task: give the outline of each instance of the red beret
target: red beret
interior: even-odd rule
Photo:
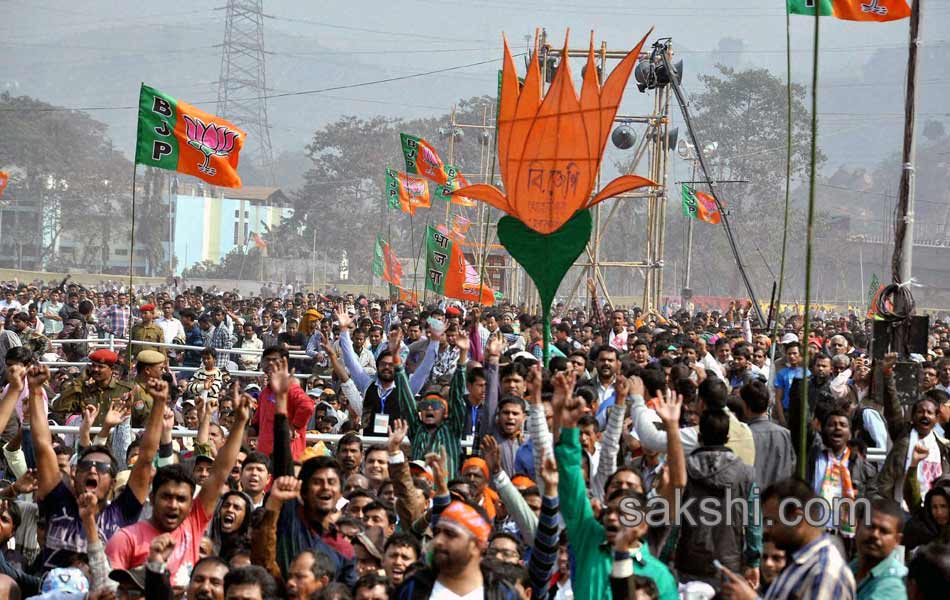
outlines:
[[[154,311],[156,307],[154,304],[145,304],[140,307],[140,312],[150,311]]]
[[[449,316],[461,316],[461,310],[457,307],[453,306],[449,306],[445,311],[445,314]]]
[[[108,349],[102,348],[90,353],[89,358],[92,362],[103,363],[113,365],[118,362],[118,357],[117,353]]]

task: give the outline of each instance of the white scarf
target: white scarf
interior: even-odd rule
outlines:
[[[931,432],[921,440],[916,429],[912,428],[910,433],[908,450],[905,462],[905,472],[909,469],[912,459],[915,446],[921,441],[928,449],[929,453],[927,457],[917,465],[916,476],[920,484],[920,492],[922,499],[931,488],[932,482],[941,476],[941,464],[942,464],[939,446],[935,432]]]

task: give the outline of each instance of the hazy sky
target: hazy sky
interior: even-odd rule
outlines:
[[[537,27],[545,27],[558,45],[570,26],[574,45],[585,45],[591,29],[613,49],[629,49],[653,25],[657,36],[670,36],[686,62],[686,89],[698,89],[697,71],[709,71],[715,61],[730,60],[741,66],[764,66],[785,76],[785,16],[783,0],[668,0],[650,3],[637,0],[546,1],[456,0],[349,1],[264,1],[269,85],[277,92],[312,90],[422,72],[500,58],[502,32],[519,51]],[[169,0],[159,3],[94,0],[0,0],[0,51],[7,58],[0,72],[0,88],[70,107],[109,107],[135,105],[141,79],[191,102],[216,99],[224,25],[224,0]],[[908,21],[885,24],[852,23],[822,19],[822,79],[828,99],[820,110],[830,143],[850,142],[836,156],[838,163],[877,160],[882,154],[898,150]],[[276,148],[299,149],[316,127],[343,114],[409,116],[442,114],[459,98],[494,93],[498,61],[436,75],[321,94],[269,101]],[[946,63],[921,68],[921,110],[949,113],[945,100],[950,84]],[[950,0],[927,0],[923,29],[927,47],[946,53]],[[810,78],[811,19],[792,16],[793,77],[801,82]],[[110,123],[110,131],[119,147],[133,144],[134,110],[101,110],[92,114]],[[741,51],[717,52],[723,38],[741,39]],[[624,109],[635,111],[647,97],[628,92]],[[874,134],[883,127],[890,132],[884,140]]]

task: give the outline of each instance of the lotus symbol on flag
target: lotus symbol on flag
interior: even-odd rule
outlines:
[[[189,144],[204,154],[205,158],[203,163],[198,166],[199,171],[214,176],[217,170],[209,165],[211,156],[227,157],[234,148],[236,140],[240,134],[225,127],[211,123],[205,124],[201,119],[183,115],[186,126],[186,134]]]

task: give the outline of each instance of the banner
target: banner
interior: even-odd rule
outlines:
[[[839,19],[855,21],[872,21],[883,22],[897,20],[909,17],[912,11],[905,0],[787,0],[788,13],[814,16],[817,1],[820,16],[833,16]]]
[[[422,176],[438,184],[446,184],[449,179],[447,168],[430,143],[421,138],[404,133],[400,134],[402,149],[405,159],[407,173]]]
[[[381,236],[377,236],[375,245],[373,269],[376,276],[389,283],[396,286],[401,286],[402,266],[392,249],[389,243],[382,239]]]
[[[143,84],[140,93],[135,163],[170,170],[192,175],[216,186],[239,188],[242,184],[237,171],[239,156],[247,134],[228,121],[208,113]]]
[[[399,172],[388,168],[386,172],[387,180],[386,187],[388,200],[390,208],[398,208],[407,213],[415,215],[415,208],[429,208],[431,204],[428,183],[424,178]]]
[[[460,244],[430,225],[426,232],[426,289],[440,295],[465,301],[476,302],[489,307],[494,304],[495,294],[486,284],[479,289],[479,276],[475,269],[466,261]]]

